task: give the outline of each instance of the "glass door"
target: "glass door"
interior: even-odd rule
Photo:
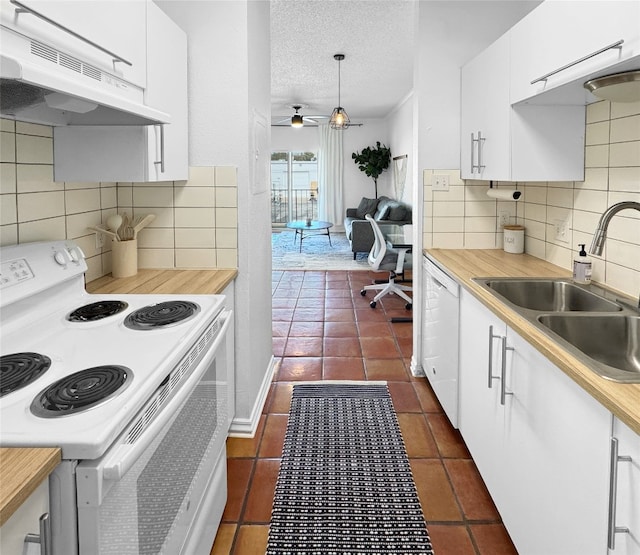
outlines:
[[[271,219],[273,227],[283,227],[288,221],[312,219],[318,220],[317,154],[310,152],[292,152],[278,151],[272,153],[271,160]]]

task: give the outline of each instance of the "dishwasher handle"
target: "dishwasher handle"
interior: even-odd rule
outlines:
[[[459,297],[459,290],[460,286],[457,281],[446,273],[430,259],[424,256],[423,261],[423,268],[438,287],[446,289],[450,293],[457,298]]]

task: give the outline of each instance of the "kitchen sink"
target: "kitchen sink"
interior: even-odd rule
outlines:
[[[538,322],[558,336],[571,347],[597,363],[596,372],[602,376],[621,382],[640,382],[640,315],[568,314],[544,314],[537,317]]]
[[[565,278],[489,278],[473,278],[473,281],[510,307],[601,377],[624,383],[640,383],[640,310],[635,307],[633,301],[594,285],[578,285]]]
[[[525,309],[541,312],[556,312],[577,311],[600,312],[617,312],[623,310],[618,304],[590,291],[583,286],[577,285],[568,280],[504,278],[506,279],[492,279],[476,280],[482,285],[512,304]]]

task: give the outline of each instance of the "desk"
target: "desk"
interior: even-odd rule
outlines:
[[[323,221],[309,220],[311,221],[301,220],[286,222],[286,228],[295,230],[294,243],[295,244],[298,234],[300,235],[300,251],[301,253],[303,239],[309,236],[310,231],[312,235],[321,234],[328,236],[329,244],[331,247],[330,229],[333,225],[333,223]],[[305,232],[308,234],[305,236]]]
[[[412,252],[412,237],[413,233],[411,225],[381,224],[379,226],[387,242],[387,245],[398,252],[398,257],[395,272],[396,275],[404,275],[404,265],[406,254]],[[390,319],[392,323],[412,322],[412,317],[394,317]]]

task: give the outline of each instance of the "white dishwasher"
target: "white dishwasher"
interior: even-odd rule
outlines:
[[[422,367],[440,403],[453,426],[458,428],[459,322],[459,283],[448,275],[433,260],[423,256],[424,280],[422,342]]]

